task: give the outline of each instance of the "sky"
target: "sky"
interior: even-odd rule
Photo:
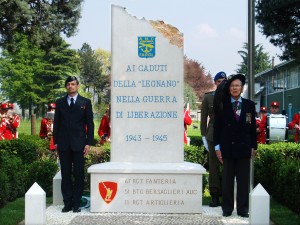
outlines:
[[[162,20],[166,23],[175,27],[184,35],[184,53],[188,58],[199,62],[205,69],[207,73],[214,75],[220,71],[224,71],[228,75],[233,74],[242,60],[241,56],[236,52],[243,50],[243,44],[248,41],[248,0],[145,0],[85,0],[82,6],[82,17],[79,24],[76,36],[65,39],[75,49],[80,49],[83,43],[89,44],[93,50],[100,48],[109,51],[111,50],[111,6],[112,4],[124,7],[129,14],[140,19],[144,18],[148,20]],[[282,53],[280,49],[272,45],[269,41],[259,30],[256,24],[255,35],[255,44],[261,44],[264,48],[264,52],[269,53],[270,58],[275,57],[275,65],[281,63],[277,55]]]

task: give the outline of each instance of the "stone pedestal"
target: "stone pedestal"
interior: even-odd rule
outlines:
[[[26,191],[25,198],[25,225],[42,225],[46,224],[46,194],[44,190],[36,183],[35,182],[27,192]]]
[[[249,207],[250,214],[249,223],[252,225],[269,225],[270,223],[270,197],[268,193],[266,191],[261,184],[258,184],[250,193],[250,209]]]
[[[61,191],[61,171],[60,171],[54,176],[53,181],[53,205],[64,205],[63,198]]]
[[[111,95],[111,162],[91,166],[88,171],[91,175],[91,212],[130,212],[153,213],[202,213],[202,175],[206,171],[201,165],[184,162],[184,99],[183,92],[184,82],[183,77],[184,73],[183,34],[176,28],[161,21],[149,21],[137,18],[128,14],[123,7],[112,5],[112,62]]]
[[[88,170],[91,175],[91,212],[132,212],[155,213],[202,213],[202,175],[206,171],[201,165],[184,162],[185,163],[115,163],[111,162],[91,166]]]

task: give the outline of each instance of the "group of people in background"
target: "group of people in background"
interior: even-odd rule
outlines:
[[[259,116],[260,117],[256,117],[257,133],[257,142],[260,144],[266,144],[267,142],[267,116],[269,115],[267,111],[267,107],[262,106],[260,109]],[[272,103],[271,101],[270,109],[271,115],[276,115],[278,114],[280,105],[279,102],[275,101],[273,101]]]
[[[53,130],[54,116],[56,107],[56,103],[49,103],[48,106],[46,117],[42,118],[41,122],[40,127],[39,137],[42,139],[45,139],[49,141],[49,150],[54,152],[56,150],[55,147],[53,139]],[[99,138],[100,136],[99,144],[102,145],[107,142],[110,142],[110,107],[108,107],[105,113],[102,118],[99,127],[98,132]]]
[[[0,124],[0,140],[8,140],[17,139],[18,137],[18,133],[17,129],[20,125],[20,116],[14,112],[14,105],[13,103],[3,102],[5,103],[1,103],[0,110],[1,123]]]
[[[292,130],[295,129],[295,131],[294,142],[298,143],[299,141],[299,137],[300,121],[300,111],[296,113],[295,113],[293,117],[291,122],[288,124],[288,128]]]
[[[266,144],[267,142],[267,117],[271,115],[279,115],[279,113],[280,103],[276,101],[272,101],[270,105],[270,113],[268,113],[267,108],[268,107],[261,107],[260,110],[259,115],[256,119],[257,131],[257,142],[260,144]],[[288,128],[290,130],[295,130],[294,140],[295,144],[299,142],[299,137],[300,117],[300,111],[293,115],[292,121],[286,124],[286,133]],[[282,114],[282,115],[286,117],[284,110]]]

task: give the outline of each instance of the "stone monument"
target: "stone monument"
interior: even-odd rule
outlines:
[[[206,172],[202,165],[184,162],[184,136],[183,115],[184,107],[183,84],[183,68],[184,64],[183,47],[183,35],[176,28],[161,21],[150,21],[129,15],[123,7],[112,5],[112,68],[111,91],[111,162],[98,164],[89,167],[88,171],[91,175],[91,212],[130,212],[153,213],[202,213],[202,175]]]

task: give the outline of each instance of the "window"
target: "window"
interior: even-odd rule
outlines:
[[[287,87],[288,89],[295,88],[298,86],[298,75],[297,68],[293,68],[290,72],[288,70],[287,79]]]
[[[274,85],[274,89],[275,87],[276,91],[280,91],[278,90],[283,89],[284,85],[284,72],[281,72],[281,71],[277,73],[277,82],[275,79]]]
[[[298,79],[298,87],[300,87],[300,66],[297,67]]]

